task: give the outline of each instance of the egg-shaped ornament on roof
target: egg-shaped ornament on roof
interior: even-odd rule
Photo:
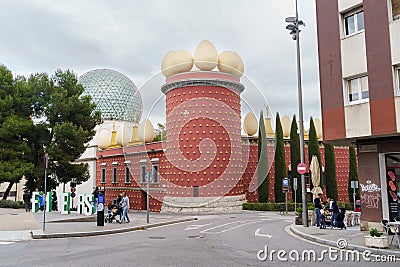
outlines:
[[[217,66],[219,70],[219,71],[234,75],[238,77],[239,78],[243,75],[244,69],[244,64],[241,58],[236,52],[230,51],[224,51],[220,53]]]
[[[153,124],[152,124],[150,120],[146,119],[139,125],[138,131],[140,140],[146,143],[152,142],[153,141],[155,137]]]
[[[199,69],[203,71],[210,71],[214,69],[217,66],[218,62],[218,54],[217,50],[213,44],[208,40],[204,40],[199,43],[199,44],[196,49],[194,55],[194,63],[198,69]]]
[[[258,122],[253,112],[248,112],[245,117],[243,122],[244,130],[249,136],[252,136],[257,132],[258,128]]]
[[[114,70],[106,69],[98,69],[87,72],[79,77],[78,82],[82,84],[84,88],[84,95],[90,95],[93,101],[96,105],[96,110],[100,111],[103,120],[117,120],[133,122],[134,115],[136,114],[139,120],[142,115],[142,99],[139,91],[135,84],[126,76]]]
[[[129,127],[124,124],[118,128],[116,138],[117,144],[121,146],[126,146],[128,145],[132,134],[131,135],[131,131],[130,127]]]
[[[110,146],[111,140],[111,136],[108,130],[107,129],[103,129],[99,131],[97,138],[97,144],[99,148],[103,150],[108,148]]]

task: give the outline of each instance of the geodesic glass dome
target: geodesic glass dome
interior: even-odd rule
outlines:
[[[96,110],[102,111],[101,112],[102,119],[107,120],[116,119],[114,120],[134,121],[134,114],[139,122],[142,114],[142,100],[138,89],[132,81],[126,76],[116,71],[108,69],[97,69],[87,72],[79,77],[78,82],[82,84],[85,90],[83,94],[91,95],[93,102],[97,105]]]

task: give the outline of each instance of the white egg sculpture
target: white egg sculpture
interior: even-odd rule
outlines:
[[[154,133],[154,128],[150,120],[146,119],[145,120],[145,121],[141,123],[138,129],[139,136],[140,140],[146,143],[152,142],[153,141],[155,136]]]
[[[252,136],[257,132],[258,128],[258,123],[254,113],[250,112],[248,112],[245,117],[244,120],[243,125],[244,123],[244,131],[250,136]]]
[[[281,119],[281,123],[283,132],[283,136],[284,138],[288,138],[290,135],[291,122],[290,118],[286,115],[284,115]]]
[[[239,79],[242,75],[244,70],[244,66],[243,62],[241,58],[236,52],[230,51],[222,51],[224,52],[220,53],[217,66],[219,71],[234,75],[238,77]]]
[[[317,137],[318,139],[322,138],[322,123],[320,119],[318,118],[314,118],[313,120],[316,132]]]
[[[98,133],[97,140],[97,144],[99,148],[103,150],[108,148],[111,142],[111,136],[108,130],[107,129],[103,129]]]
[[[125,124],[121,125],[117,131],[116,140],[118,145],[123,146],[127,146],[130,140],[131,136],[131,132],[129,128]]]
[[[185,50],[179,50],[174,52],[173,52],[171,56],[171,69],[172,75],[184,72],[187,72],[191,70],[193,66],[193,59],[192,55],[189,51]]]
[[[161,64],[161,68],[162,74],[166,77],[167,77],[171,76],[175,74],[172,70],[172,58],[175,51],[171,50],[172,51],[168,51],[166,55],[164,57]]]
[[[196,49],[194,55],[194,63],[198,69],[205,71],[210,71],[214,69],[217,66],[218,62],[218,54],[217,50],[213,44],[208,40],[204,40],[199,43],[199,44]]]

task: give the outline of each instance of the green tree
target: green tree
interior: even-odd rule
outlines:
[[[35,169],[30,179],[30,184],[34,184],[34,181],[40,182],[41,180],[38,174],[43,173],[43,166],[44,146],[49,156],[49,174],[56,174],[57,180],[53,179],[56,177],[49,178],[49,185],[47,189],[50,189],[59,182],[65,183],[71,181],[72,178],[76,179],[78,185],[89,178],[88,165],[83,163],[78,164],[74,161],[79,158],[86,149],[86,145],[93,137],[95,133],[94,127],[101,122],[100,112],[94,112],[95,106],[89,95],[82,95],[84,89],[82,85],[78,83],[76,75],[69,70],[65,71],[57,70],[53,76],[51,77],[44,73],[32,75],[28,80],[28,83],[34,93],[34,117],[38,121],[33,134],[38,137],[32,145],[33,149],[33,157],[37,159],[35,162]]]
[[[275,145],[275,159],[274,163],[275,173],[274,186],[275,202],[284,202],[285,198],[284,194],[282,190],[282,179],[287,177],[286,164],[285,156],[285,152],[283,136],[283,131],[280,118],[279,113],[277,113],[276,118],[276,122]]]
[[[308,153],[309,167],[311,164],[312,156],[314,155],[317,157],[319,165],[321,177],[320,187],[323,188],[322,166],[321,161],[321,157],[319,144],[313,119],[311,116],[310,121],[309,137],[308,146]]]
[[[162,123],[157,123],[157,126],[160,132],[155,136],[154,141],[154,142],[161,141],[165,140],[166,139],[165,122],[164,124]]]
[[[294,115],[292,121],[291,125],[290,138],[290,148],[291,170],[291,174],[292,178],[291,181],[291,185],[293,185],[293,178],[297,178],[298,184],[298,186],[301,182],[300,178],[301,176],[297,171],[297,166],[300,162],[301,160],[300,149],[300,139],[299,137],[297,124],[296,115]],[[296,199],[297,201],[301,201],[301,194],[302,194],[300,185],[298,188],[296,194]],[[294,195],[294,190],[292,190],[292,195]]]
[[[269,196],[269,184],[268,157],[268,152],[264,120],[263,114],[261,110],[260,115],[258,138],[258,165],[257,169],[258,187],[258,201],[262,203],[268,202]]]
[[[357,161],[355,148],[353,147],[349,147],[349,177],[348,188],[349,200],[352,204],[353,202],[353,190],[351,187],[351,181],[358,181]],[[356,199],[360,199],[359,190],[359,188],[357,188],[356,191]]]
[[[327,196],[336,200],[337,200],[338,196],[338,192],[336,174],[336,163],[335,159],[334,146],[330,144],[326,143],[325,145],[324,143],[325,150],[324,148],[325,162],[325,174],[326,190]]]
[[[0,183],[9,182],[9,185],[3,195],[3,199],[7,199],[10,191],[14,183],[18,183],[23,176],[32,171],[34,165],[29,162],[28,156],[30,152],[30,148],[28,142],[29,135],[32,130],[33,124],[30,118],[31,112],[31,93],[28,88],[24,79],[20,77],[14,79],[12,73],[4,66],[0,66]]]

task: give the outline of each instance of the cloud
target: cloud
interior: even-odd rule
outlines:
[[[214,43],[218,51],[231,50],[238,52],[243,58],[245,65],[245,75],[259,88],[274,112],[291,116],[298,112],[297,97],[296,53],[295,44],[285,28],[285,17],[294,15],[294,0],[256,0],[248,1],[236,0],[202,1],[186,0],[108,1],[104,0],[70,1],[35,0],[27,1],[16,0],[2,2],[0,13],[1,26],[0,33],[4,40],[0,44],[1,52],[0,63],[5,64],[15,73],[27,75],[31,73],[44,71],[52,74],[57,69],[71,69],[80,75],[94,68],[109,68],[122,72],[133,80],[138,86],[144,85],[141,91],[145,106],[152,106],[154,95],[161,96],[160,86],[163,82],[162,75],[149,82],[148,78],[159,75],[161,61],[167,50],[186,49],[193,53],[198,43],[204,39],[209,39]],[[299,1],[300,17],[307,23],[301,34],[302,75],[303,81],[304,117],[307,121],[309,116],[320,117],[319,90],[316,29],[314,0]],[[260,109],[266,104],[259,100],[259,94],[253,93],[242,94],[251,102],[256,103],[254,109]]]

